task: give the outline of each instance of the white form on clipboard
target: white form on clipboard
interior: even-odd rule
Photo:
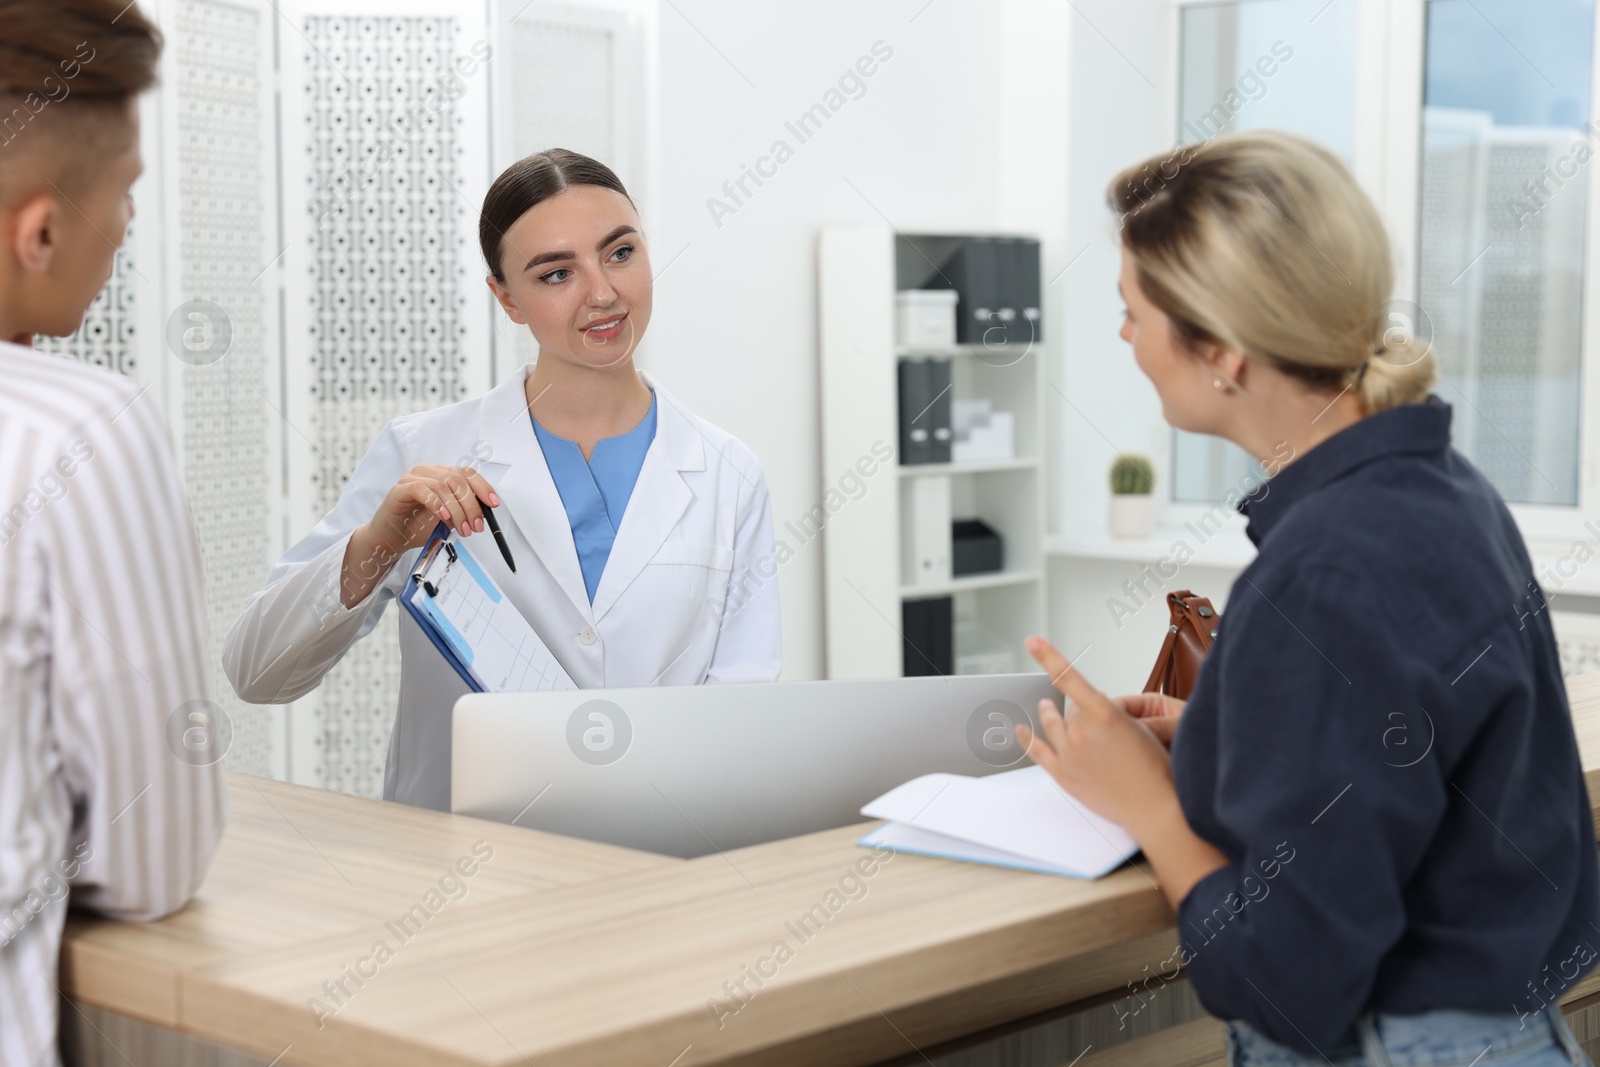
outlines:
[[[531,626],[463,544],[453,536],[439,542],[442,549],[430,552],[416,574],[412,602],[428,619],[484,692],[518,692],[574,689],[578,688]]]

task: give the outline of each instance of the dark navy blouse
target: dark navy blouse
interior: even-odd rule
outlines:
[[[1233,861],[1198,883],[1179,906],[1180,957],[1205,1008],[1309,1054],[1345,1045],[1361,1011],[1413,1014],[1438,1009],[1529,1014],[1556,1000],[1600,959],[1600,883],[1595,836],[1550,619],[1519,532],[1498,493],[1450,443],[1451,408],[1434,399],[1367,417],[1298,457],[1241,506],[1259,554],[1232,586],[1215,647],[1202,668],[1171,748],[1180,805],[1194,830]]]

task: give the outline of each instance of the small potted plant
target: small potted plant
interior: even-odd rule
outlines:
[[[1109,515],[1110,534],[1118,539],[1141,539],[1151,535],[1155,527],[1155,513],[1153,493],[1155,477],[1153,465],[1147,456],[1120,454],[1111,467],[1110,480],[1112,494]]]

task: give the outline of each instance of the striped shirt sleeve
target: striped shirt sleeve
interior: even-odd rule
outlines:
[[[126,919],[154,919],[181,907],[199,886],[226,818],[220,744],[225,735],[211,691],[201,552],[160,413],[150,394],[137,395],[130,386],[117,409],[93,411],[65,435],[55,453],[77,466],[61,499],[47,510],[37,530],[46,545],[52,670],[49,695],[63,778],[73,803],[72,845],[85,856],[74,882],[73,903]]]

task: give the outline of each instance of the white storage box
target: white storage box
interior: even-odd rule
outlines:
[[[1015,421],[1013,412],[993,412],[991,401],[984,399],[953,400],[954,439],[952,449],[952,463],[975,463],[1008,461],[1015,458]]]
[[[897,292],[897,338],[899,346],[917,348],[942,349],[953,347],[956,342],[956,313],[958,294],[953,290],[906,290]]]

